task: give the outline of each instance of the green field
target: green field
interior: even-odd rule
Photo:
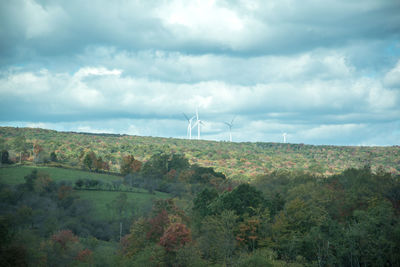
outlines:
[[[36,169],[40,172],[44,172],[49,174],[52,180],[57,181],[70,181],[73,183],[79,179],[93,179],[100,180],[104,182],[108,182],[122,179],[122,177],[118,176],[98,173],[92,172],[83,171],[71,169],[65,169],[52,167],[30,166],[14,166],[10,167],[0,168],[0,181],[7,184],[13,185],[20,184],[25,182],[24,177]]]
[[[121,192],[99,191],[81,190],[77,192],[81,199],[85,199],[91,201],[95,208],[94,215],[99,217],[103,219],[106,218],[110,218],[114,215],[114,211],[110,208],[110,204],[121,194]],[[154,194],[144,193],[136,193],[126,192],[128,199],[128,204],[132,210],[137,213],[137,212],[141,213],[145,209],[151,207],[152,200],[161,199],[169,198],[169,194],[158,192]]]
[[[24,176],[28,175],[32,170],[36,169],[40,172],[45,172],[49,174],[51,179],[55,181],[69,181],[74,182],[79,179],[94,179],[108,182],[122,179],[120,176],[110,175],[83,171],[70,169],[65,169],[50,167],[20,166],[13,166],[0,168],[0,182],[11,185],[17,185],[25,182]],[[110,205],[117,197],[122,192],[112,191],[84,190],[77,190],[76,194],[82,199],[91,201],[95,208],[94,215],[103,218],[111,218],[113,215],[113,211],[110,207]],[[135,212],[139,212],[151,206],[152,200],[159,199],[168,198],[169,194],[158,192],[154,194],[147,193],[147,191],[143,189],[137,188],[137,192],[126,192],[129,204]]]

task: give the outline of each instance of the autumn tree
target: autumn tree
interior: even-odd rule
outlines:
[[[254,251],[255,248],[257,243],[260,238],[259,234],[259,230],[261,222],[258,218],[250,218],[239,224],[239,230],[237,236],[236,234],[236,239],[238,242],[240,247],[241,246],[247,246],[250,251]]]
[[[167,228],[160,239],[159,244],[165,248],[167,252],[176,252],[181,248],[187,243],[191,242],[191,233],[190,231],[185,224],[179,223],[173,223]]]
[[[42,146],[37,142],[35,142],[33,147],[33,151],[34,161],[36,163],[41,163],[43,160],[43,152],[44,150]]]
[[[139,172],[142,166],[142,162],[139,161],[135,159],[133,155],[127,155],[122,158],[120,166],[121,172],[121,174],[126,175],[130,173],[135,173]]]
[[[45,261],[42,265],[51,266],[69,266],[76,265],[75,261],[79,259],[77,257],[81,256],[82,247],[77,236],[73,234],[71,230],[61,230],[51,236],[50,240],[42,243],[42,250],[44,250],[46,254]]]
[[[60,245],[60,247],[64,250],[68,249],[72,244],[79,242],[79,241],[78,237],[73,234],[71,230],[61,230],[52,236],[51,239],[54,243]]]
[[[82,162],[85,169],[86,168],[90,170],[91,172],[91,170],[98,171],[107,168],[108,164],[106,164],[103,160],[101,156],[97,157],[95,153],[92,151],[90,151],[85,154],[85,155]]]
[[[90,153],[86,153],[83,159],[83,164],[87,169],[92,170],[96,162],[96,157],[93,151],[88,152]]]
[[[166,210],[161,210],[159,213],[148,221],[150,228],[148,232],[147,233],[147,239],[154,241],[158,241],[159,240],[161,236],[163,236],[164,232],[170,224],[170,221],[169,216]]]

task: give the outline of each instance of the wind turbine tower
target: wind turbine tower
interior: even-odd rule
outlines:
[[[184,113],[183,114],[184,116],[188,122],[187,132],[187,136],[189,139],[190,141],[191,139],[191,131],[193,127],[192,124],[192,122],[195,117],[196,116],[194,116],[190,118]]]
[[[287,133],[283,133],[283,143],[287,143],[286,142]]]
[[[229,139],[231,143],[232,141],[232,135],[231,131],[233,126],[233,122],[235,118],[233,118],[230,123],[226,122],[225,123],[229,128]]]
[[[197,126],[198,132],[198,138],[196,139],[200,140],[200,131],[201,125],[204,125],[203,121],[202,121],[199,119],[198,110],[196,107],[196,121],[194,125],[193,124],[193,128]]]

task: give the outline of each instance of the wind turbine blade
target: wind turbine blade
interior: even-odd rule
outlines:
[[[230,124],[233,125],[233,122],[236,117],[237,116],[234,116]]]
[[[184,113],[182,113],[187,120],[189,121],[189,120],[188,116]]]
[[[230,128],[231,128],[231,124],[227,122],[223,122]]]

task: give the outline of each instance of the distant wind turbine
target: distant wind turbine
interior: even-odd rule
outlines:
[[[190,118],[184,113],[183,114],[184,116],[188,122],[187,132],[187,136],[191,141],[191,131],[193,127],[192,124],[192,122],[195,117],[196,116],[194,116]]]
[[[226,122],[225,123],[229,128],[229,132],[230,142],[232,142],[232,136],[231,131],[233,126],[233,122],[235,118],[235,116],[231,121],[230,123]]]
[[[282,136],[283,134],[283,143],[287,143],[286,142],[287,133],[283,133]]]
[[[201,125],[204,125],[203,121],[202,121],[199,119],[198,110],[196,107],[196,121],[194,125],[193,124],[193,128],[197,126],[198,130],[198,138],[196,139],[200,140],[200,131]]]

